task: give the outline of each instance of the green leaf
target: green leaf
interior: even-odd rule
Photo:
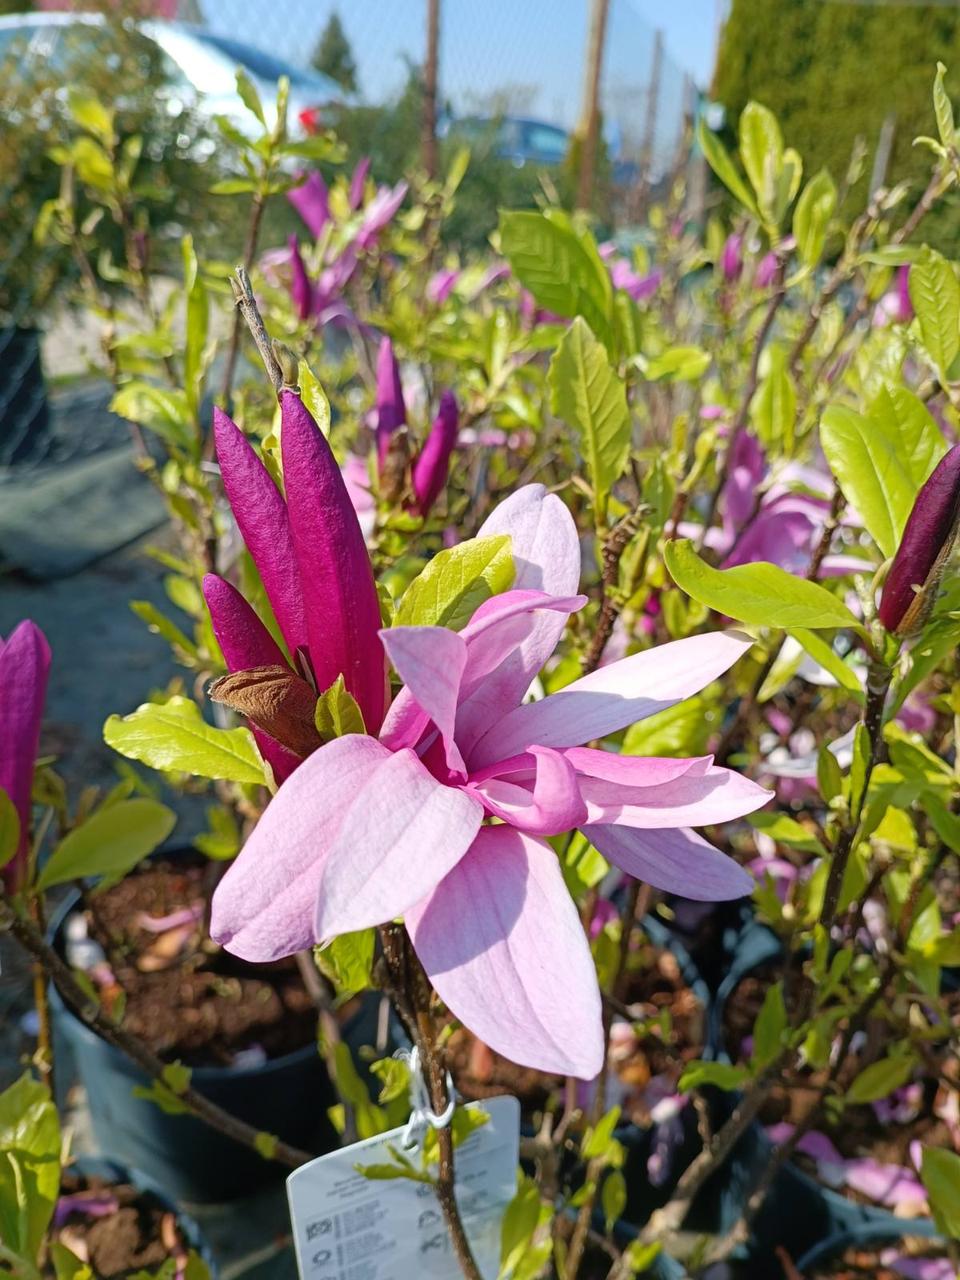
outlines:
[[[782,1047],[782,1039],[787,1027],[787,1015],[784,998],[782,982],[777,982],[767,989],[764,1000],[755,1022],[753,1032],[754,1045],[752,1055],[752,1064],[755,1070],[762,1070],[774,1060]]]
[[[924,346],[945,381],[949,377],[948,372],[960,351],[960,285],[952,264],[935,250],[926,246],[910,270],[909,291]]]
[[[783,143],[780,128],[775,116],[769,109],[751,100],[745,107],[739,120],[739,148],[744,167],[756,194],[758,207],[768,222],[775,221],[777,185],[783,160]]]
[[[814,633],[802,628],[793,628],[788,632],[802,647],[812,659],[835,679],[840,687],[853,694],[855,700],[861,703],[866,699],[856,672],[835,652],[831,645]]]
[[[460,631],[484,601],[509,589],[515,577],[510,535],[504,534],[471,539],[437,554],[407,588],[398,605],[394,625],[434,625]]]
[[[856,1076],[846,1093],[846,1102],[853,1104],[861,1104],[876,1101],[885,1097],[905,1084],[912,1076],[916,1063],[912,1055],[898,1053],[882,1059],[868,1066]]]
[[[182,242],[182,252],[184,267],[184,287],[186,299],[184,366],[184,380],[187,402],[194,419],[198,419],[202,387],[206,364],[206,346],[208,334],[209,309],[206,289],[200,277],[192,236],[184,235]],[[200,447],[201,441],[198,433],[195,439],[196,447]]]
[[[500,1231],[500,1277],[512,1276],[517,1265],[523,1257],[540,1222],[541,1210],[541,1200],[536,1182],[531,1178],[522,1176],[516,1192],[504,1211]]]
[[[615,1223],[622,1215],[627,1203],[627,1194],[626,1183],[623,1173],[618,1169],[613,1169],[607,1175],[603,1182],[600,1196],[606,1231],[611,1232]]]
[[[942,1233],[952,1239],[960,1239],[960,1155],[945,1148],[923,1147],[921,1164],[921,1179],[928,1192],[932,1211],[938,1227]]]
[[[87,1264],[81,1261],[74,1253],[56,1240],[50,1244],[50,1254],[55,1270],[56,1280],[95,1280],[94,1275]]]
[[[60,1175],[61,1132],[57,1112],[46,1086],[25,1074],[0,1094],[0,1242],[23,1258],[35,1259],[45,1236],[59,1191]]]
[[[373,984],[372,973],[375,955],[375,934],[373,928],[339,935],[325,946],[314,951],[317,965],[335,988],[339,999],[347,998],[370,988]]]
[[[75,122],[82,128],[96,136],[98,140],[108,146],[114,143],[114,131],[113,112],[94,97],[84,93],[74,86],[70,86],[67,91],[68,109]]]
[[[712,357],[709,353],[696,346],[678,346],[669,348],[660,354],[647,359],[643,370],[644,376],[648,381],[664,380],[671,381],[698,381],[710,366]]]
[[[578,318],[563,337],[551,362],[548,375],[552,411],[565,422],[576,427],[580,435],[594,494],[594,508],[599,522],[604,518],[609,492],[624,470],[631,445],[631,424],[624,385],[611,364],[604,346],[597,340],[584,320]]]
[[[257,785],[265,782],[263,764],[251,733],[245,728],[225,730],[212,727],[203,720],[196,704],[188,698],[175,696],[163,704],[146,703],[125,718],[113,714],[104,725],[104,741],[122,755],[142,762],[155,769],[182,772],[201,777]]]
[[[870,736],[862,721],[855,726],[851,764],[849,774],[849,805],[852,812],[858,813],[867,779],[871,749]]]
[[[587,1159],[593,1159],[603,1157],[607,1152],[614,1139],[614,1133],[620,1118],[621,1110],[620,1106],[615,1106],[608,1110],[596,1125],[588,1129],[581,1143],[581,1154]]]
[[[20,842],[21,828],[19,815],[15,806],[6,790],[0,787],[0,869],[7,865],[16,854]]]
[[[346,689],[342,673],[333,684],[318,697],[315,713],[315,725],[321,737],[326,741],[349,734],[364,734],[366,730],[361,710],[353,697]]]
[[[331,420],[330,407],[328,399],[319,380],[314,374],[305,360],[301,359],[298,366],[298,375],[301,397],[305,406],[311,414],[323,435],[329,439]]]
[[[844,627],[861,627],[844,602],[821,586],[792,576],[773,564],[758,562],[725,570],[712,569],[696,553],[688,539],[668,541],[664,554],[666,566],[676,584],[693,599],[715,610],[753,626],[817,629]]]
[[[811,831],[796,820],[783,813],[759,811],[748,815],[746,820],[756,829],[767,835],[772,839],[790,848],[825,856],[825,851],[820,841]]]
[[[843,792],[843,776],[841,768],[836,756],[827,746],[823,746],[818,753],[817,773],[818,787],[822,799],[828,803]]]
[[[255,1150],[266,1160],[270,1161],[275,1159],[278,1145],[278,1140],[276,1136],[265,1131],[260,1131],[255,1135],[254,1142]]]
[[[796,390],[788,369],[786,354],[781,347],[774,345],[769,349],[767,369],[750,404],[751,420],[762,443],[769,449],[775,449],[779,452],[792,453],[794,443],[797,403]]]
[[[641,1274],[648,1271],[662,1252],[662,1245],[658,1242],[642,1243],[638,1238],[630,1243],[623,1255],[632,1273]]]
[[[679,1081],[679,1088],[682,1093],[706,1085],[714,1085],[723,1090],[730,1091],[739,1089],[749,1077],[749,1071],[745,1067],[723,1062],[694,1060],[686,1065]]]
[[[38,889],[45,891],[56,885],[90,877],[104,877],[111,883],[116,882],[158,847],[169,835],[176,823],[176,815],[168,807],[150,799],[136,798],[120,801],[97,811],[65,837],[48,858],[38,879]]]
[[[946,69],[943,63],[938,61],[933,90],[933,97],[935,112],[940,140],[944,148],[952,148],[956,141],[956,131],[952,105],[945,89],[944,80]]]
[[[596,335],[606,344],[611,339],[612,290],[609,275],[601,260],[589,252],[570,226],[535,212],[502,212],[499,221],[501,248],[520,283],[529,290],[540,307],[571,319],[581,315]]]
[[[738,172],[732,159],[721,141],[707,126],[702,116],[698,128],[698,141],[708,163],[716,175],[746,210],[755,216],[759,216],[759,211],[755,200]]]
[[[262,125],[266,128],[266,122],[263,107],[257,90],[253,82],[247,73],[242,67],[238,66],[235,72],[237,91],[243,103],[255,116]]]
[[[869,407],[868,418],[884,435],[900,463],[917,489],[924,484],[946,451],[947,446],[939,426],[917,395],[901,384],[882,388]]]
[[[235,178],[218,180],[210,186],[209,191],[211,195],[222,195],[249,194],[257,190],[258,184],[253,179]]]
[[[233,859],[239,852],[242,842],[241,836],[233,810],[226,805],[209,806],[206,811],[208,830],[195,836],[192,842],[195,848],[212,860],[224,861]]]
[[[821,420],[820,437],[824,453],[846,499],[858,510],[868,531],[886,559],[894,555],[915,496],[916,488],[895,445],[874,423],[848,408],[834,405],[826,409]]]
[[[626,755],[671,756],[693,756],[705,754],[709,737],[718,719],[716,700],[701,693],[638,722],[626,730],[621,751]]]
[[[823,168],[808,181],[795,207],[792,227],[797,243],[797,251],[800,259],[808,268],[816,266],[822,255],[828,226],[836,208],[837,190],[832,178]]]
[[[191,443],[190,410],[185,392],[167,390],[142,381],[131,381],[118,390],[110,402],[109,409],[121,417],[146,427],[162,438],[187,449]]]

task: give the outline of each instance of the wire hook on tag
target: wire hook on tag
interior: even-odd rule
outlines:
[[[405,1149],[410,1149],[420,1144],[424,1130],[429,1126],[435,1130],[444,1129],[450,1125],[455,1109],[454,1086],[450,1071],[446,1072],[447,1107],[439,1115],[431,1110],[429,1091],[423,1073],[418,1046],[414,1046],[409,1050],[398,1050],[393,1056],[407,1065],[410,1075],[409,1085],[411,1113],[401,1138],[401,1146]]]

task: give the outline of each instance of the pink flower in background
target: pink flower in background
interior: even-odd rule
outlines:
[[[403,202],[409,189],[406,181],[401,181],[392,189],[382,185],[374,197],[364,208],[361,225],[354,241],[360,249],[368,249],[373,245],[379,235],[393,219]]]
[[[2,870],[4,886],[11,893],[20,887],[30,846],[33,777],[51,661],[50,649],[44,634],[34,622],[25,619],[4,640],[0,636],[0,787],[12,803],[19,821],[19,840],[12,859]]]
[[[291,296],[298,318],[303,322],[315,314],[315,304],[314,289],[309,279],[301,253],[296,235],[292,234],[288,238],[288,245],[290,253],[291,277]]]
[[[231,673],[267,666],[287,667],[300,676],[305,668],[313,687],[322,693],[341,676],[360,708],[367,728],[375,733],[384,717],[387,695],[383,649],[379,637],[380,607],[364,539],[340,471],[329,446],[299,398],[289,391],[282,394],[281,448],[286,499],[244,435],[224,412],[214,409],[214,427],[223,484],[242,535],[256,565],[291,661],[241,594],[215,573],[205,576],[203,589],[216,635]],[[289,776],[300,761],[261,729],[254,733],[279,780]]]
[[[611,265],[610,274],[614,288],[624,291],[636,302],[646,301],[656,293],[662,281],[663,272],[656,270],[641,277],[625,259],[619,259]]]
[[[371,489],[370,477],[367,460],[356,454],[349,454],[341,469],[345,486],[365,539],[370,537],[375,524],[376,502]]]
[[[523,703],[525,692],[559,641],[568,615],[586,601],[577,594],[580,546],[572,517],[560,500],[536,484],[517,491],[489,517],[480,534],[510,534],[516,569],[515,589],[482,603],[461,633],[438,627],[395,627],[380,636],[403,685],[376,738],[348,734],[316,750],[280,789],[213,897],[212,936],[246,960],[270,961],[340,934],[404,917],[418,955],[442,1000],[475,1035],[502,1055],[543,1070],[592,1078],[602,1066],[603,1042],[597,981],[586,938],[547,837],[580,827],[610,862],[660,888],[708,900],[742,897],[753,885],[746,872],[688,828],[731,820],[766,804],[770,793],[705,757],[681,760],[629,757],[583,746],[693,695],[725,671],[753,642],[736,631],[695,636],[612,663],[537,703]]]
[[[754,286],[759,289],[766,289],[772,284],[776,276],[778,267],[778,258],[776,253],[771,251],[761,259],[757,267],[754,278]]]
[[[909,282],[910,266],[906,264],[898,268],[894,286],[881,297],[874,311],[872,324],[876,327],[885,327],[891,324],[906,325],[913,319],[914,311],[909,291]]]
[[[462,273],[455,269],[445,269],[437,272],[433,275],[427,285],[426,292],[428,300],[438,305],[442,304],[452,293]]]

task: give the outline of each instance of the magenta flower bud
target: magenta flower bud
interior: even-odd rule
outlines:
[[[909,291],[910,264],[903,264],[898,270],[895,290],[898,306],[897,321],[902,324],[907,324],[913,319],[914,311]]]
[[[421,451],[413,466],[412,480],[417,510],[425,518],[446,485],[449,469],[450,459],[457,442],[458,424],[458,407],[456,399],[452,392],[447,389],[442,395],[437,416]]]
[[[763,257],[757,267],[754,282],[758,289],[768,288],[772,284],[778,269],[778,259],[776,253],[771,251]]]
[[[318,238],[331,217],[329,208],[328,189],[321,175],[317,172],[312,172],[300,186],[287,192],[288,199],[299,214],[313,236]]]
[[[288,240],[290,251],[291,273],[291,297],[299,319],[305,321],[310,318],[313,310],[313,291],[299,247],[296,235],[291,234]]]
[[[12,802],[20,823],[19,840],[13,858],[1,872],[5,886],[11,893],[20,887],[30,845],[32,784],[51,657],[49,646],[43,632],[31,620],[20,622],[5,641],[0,636],[0,787]]]
[[[388,450],[392,434],[406,422],[406,413],[398,363],[395,357],[391,340],[385,336],[381,341],[378,355],[376,404],[377,412],[377,445],[378,461],[382,469]]]
[[[362,205],[366,181],[371,165],[371,158],[367,156],[360,159],[355,168],[352,175],[349,190],[349,205],[352,210],[357,210]]]
[[[887,630],[899,636],[908,636],[920,628],[929,612],[943,569],[956,537],[960,506],[960,445],[956,445],[947,452],[918,493],[883,588],[878,615]]]
[[[742,253],[743,241],[743,236],[739,234],[731,234],[727,238],[722,251],[720,261],[721,271],[724,278],[728,283],[732,283],[739,279],[743,266],[743,257]]]

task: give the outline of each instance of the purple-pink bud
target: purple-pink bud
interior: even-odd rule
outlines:
[[[367,155],[359,160],[352,174],[349,190],[349,205],[352,210],[356,210],[362,205],[366,181],[371,165],[371,158]]]
[[[299,319],[304,321],[310,318],[313,310],[313,291],[300,250],[296,235],[292,234],[287,238],[290,251],[291,275],[291,297]]]
[[[0,636],[0,786],[13,804],[20,823],[19,840],[13,858],[0,873],[4,884],[11,893],[20,887],[30,847],[31,792],[51,658],[50,649],[43,632],[29,619],[15,627],[5,641]]]
[[[960,512],[960,445],[956,445],[947,452],[918,493],[883,588],[878,615],[887,630],[900,636],[906,636],[919,629],[930,610],[943,568],[955,540]]]
[[[317,172],[312,172],[301,185],[287,192],[288,199],[300,216],[314,237],[319,237],[331,216],[329,208],[328,189],[321,175]]]
[[[422,516],[426,516],[445,486],[449,471],[450,459],[457,442],[458,426],[458,407],[456,399],[452,392],[448,390],[442,394],[438,411],[430,432],[413,466],[412,480],[417,509]]]
[[[743,266],[743,257],[742,253],[743,239],[742,234],[730,234],[724,244],[720,261],[721,270],[724,278],[728,283],[732,283],[739,279]]]
[[[396,429],[407,421],[399,368],[390,339],[385,336],[381,341],[378,355],[376,403],[377,413],[377,444],[378,462],[382,468],[389,448],[390,438]]]
[[[779,264],[777,254],[771,250],[761,260],[757,267],[754,282],[756,288],[760,289],[769,288],[777,274]]]

